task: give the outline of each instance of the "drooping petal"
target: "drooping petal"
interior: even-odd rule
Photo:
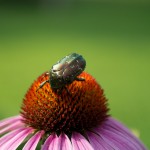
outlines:
[[[0,146],[4,143],[8,141],[10,139],[14,137],[15,135],[24,130],[24,128],[21,128],[17,129],[8,133],[0,138]]]
[[[51,134],[47,139],[44,144],[42,148],[42,150],[72,150],[71,142],[67,136],[67,134],[66,136],[63,132],[59,137],[55,134]]]
[[[63,134],[60,135],[59,138],[61,141],[61,145],[60,150],[72,150],[72,147],[71,142],[67,135],[63,133]]]
[[[43,145],[42,148],[42,150],[49,150],[50,145],[52,147],[53,147],[54,143],[54,138],[55,140],[56,136],[55,134],[51,134],[47,139]],[[54,149],[52,149],[52,150],[53,150]]]
[[[135,137],[131,138],[131,137],[124,134],[118,130],[116,130],[116,129],[109,126],[110,125],[106,125],[101,128],[105,131],[103,132],[108,132],[106,133],[111,134],[115,136],[117,141],[118,138],[118,140],[122,139],[122,141],[125,141],[123,142],[128,143],[129,146],[132,147],[136,148],[137,149],[141,149],[140,142],[139,144],[135,141]]]
[[[20,116],[13,116],[15,117],[11,117],[0,121],[0,128],[2,128],[2,127],[12,123],[14,123],[14,122],[19,120],[19,121],[23,118]]]
[[[0,139],[0,149],[5,150],[16,150],[16,149],[28,135],[32,133],[33,129],[29,128],[22,128],[18,129],[7,134]]]
[[[44,131],[40,131],[38,132],[28,140],[28,141],[23,148],[23,150],[35,150],[39,141],[44,133]]]
[[[119,122],[116,120],[110,117],[108,119],[103,126],[109,126],[110,128],[115,130],[121,133],[126,136],[131,138],[133,143],[134,141],[136,145],[137,146],[141,148],[139,149],[145,150],[146,149],[144,145],[139,141],[139,139],[132,134],[131,131],[127,130],[129,129],[127,128]]]
[[[15,120],[14,123],[9,124],[1,129],[0,130],[0,135],[5,133],[6,132],[17,129],[22,126],[24,126],[24,124],[19,120]]]
[[[136,147],[132,144],[130,144],[130,142],[124,138],[118,135],[111,132],[111,131],[102,130],[100,131],[101,135],[100,133],[101,137],[105,140],[104,141],[110,145],[116,150],[118,149],[119,150],[131,150],[129,149],[133,150],[137,150],[135,149]]]
[[[90,143],[94,149],[95,150],[114,150],[113,147],[110,146],[109,143],[106,143],[103,138],[99,135],[95,133],[91,132],[87,132],[88,138]]]
[[[87,140],[88,139],[84,139],[86,138],[84,137],[79,133],[73,132],[71,139],[73,148],[73,150],[94,150],[91,145]]]
[[[103,139],[104,143],[106,143],[114,149],[117,150],[146,150],[146,149],[137,138],[132,135],[130,131],[117,121],[109,117],[106,121],[97,128],[96,128],[93,130],[99,137]],[[91,141],[93,140],[91,139],[90,139]]]

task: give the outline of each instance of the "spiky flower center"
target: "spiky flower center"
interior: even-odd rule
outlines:
[[[90,129],[98,125],[108,116],[107,114],[108,110],[107,105],[107,101],[105,97],[102,89],[100,86],[92,76],[85,72],[84,72],[79,75],[79,77],[85,78],[85,81],[76,81],[76,80],[72,83],[68,85],[59,92],[54,91],[51,87],[49,83],[47,83],[41,88],[37,91],[38,88],[41,83],[49,78],[49,76],[45,76],[42,74],[32,85],[26,94],[23,103],[21,113],[24,119],[23,121],[28,125],[38,130],[43,130],[47,132],[57,132],[55,133],[63,132],[67,133],[68,132],[76,131],[81,132],[81,131]]]

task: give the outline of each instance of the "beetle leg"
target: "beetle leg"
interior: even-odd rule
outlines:
[[[78,81],[85,81],[85,78],[80,77],[82,78],[80,78],[76,77],[75,80]]]
[[[68,89],[65,85],[64,87],[66,90],[68,94],[70,94]]]
[[[50,81],[48,80],[44,81],[39,85],[39,86],[36,91],[36,92],[41,88],[48,82]]]

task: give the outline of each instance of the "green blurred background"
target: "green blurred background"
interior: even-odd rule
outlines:
[[[33,81],[42,73],[50,69],[52,65],[64,56],[72,52],[76,52],[83,55],[87,62],[86,71],[93,75],[105,90],[105,94],[109,101],[110,114],[125,124],[131,129],[135,129],[139,131],[141,140],[150,148],[150,116],[149,118],[150,112],[150,2],[144,0],[118,1],[101,1],[57,0],[53,1],[48,0],[16,1],[6,0],[8,1],[1,0],[0,3],[0,119],[18,114],[20,110],[20,106],[23,98],[27,90]]]

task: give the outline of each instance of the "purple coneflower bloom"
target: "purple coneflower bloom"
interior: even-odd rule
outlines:
[[[32,85],[26,94],[21,108],[21,115],[13,117],[0,121],[0,150],[16,150],[21,144],[24,150],[33,150],[37,149],[37,145],[43,150],[146,150],[143,144],[124,126],[120,123],[114,119],[108,114],[107,101],[105,97],[102,89],[92,76],[84,72],[79,76],[85,78],[85,81],[75,81],[71,84],[67,85],[68,92],[65,88],[60,91],[53,91],[48,83],[41,88],[37,91],[39,86],[43,81],[48,79],[48,77],[41,75]]]

